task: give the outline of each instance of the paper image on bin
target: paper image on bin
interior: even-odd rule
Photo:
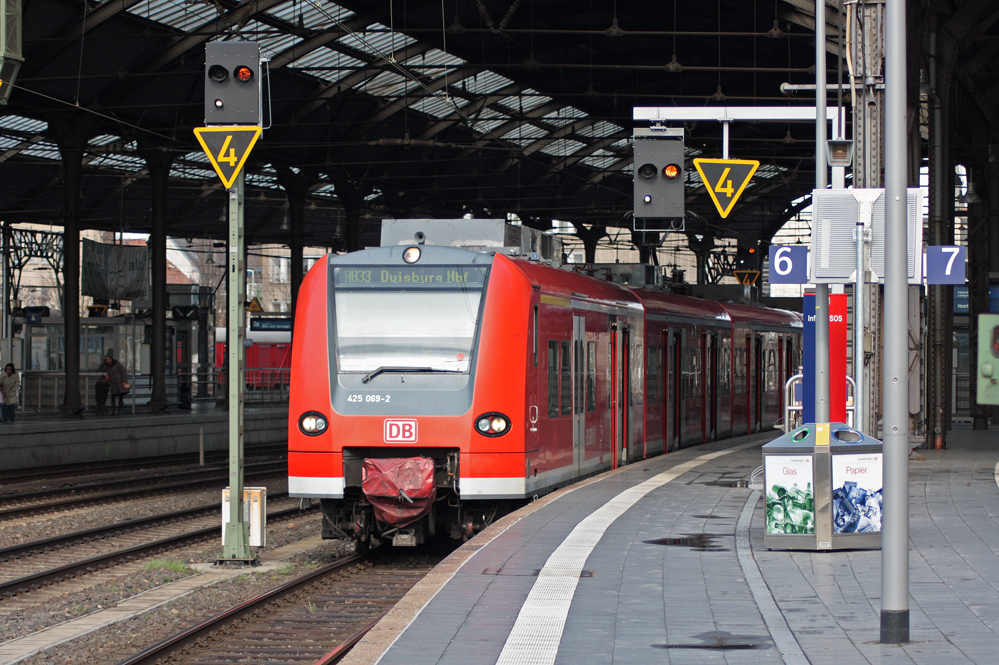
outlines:
[[[766,534],[814,534],[814,497],[812,485],[812,457],[770,456],[765,459],[768,487],[766,497],[766,511],[767,517]]]
[[[834,534],[871,533],[881,531],[882,510],[882,455],[878,453],[834,455],[832,467],[832,507],[833,530]]]

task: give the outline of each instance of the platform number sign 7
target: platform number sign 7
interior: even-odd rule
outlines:
[[[769,246],[769,283],[774,284],[804,284],[808,282],[807,273],[808,249],[805,245],[795,246]]]
[[[965,264],[966,248],[962,246],[927,246],[925,254],[926,284],[965,284],[966,268]]]

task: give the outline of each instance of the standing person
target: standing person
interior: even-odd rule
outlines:
[[[15,409],[18,401],[18,397],[20,382],[19,375],[16,371],[15,367],[12,363],[8,363],[5,368],[3,373],[0,377],[0,391],[2,391],[3,397],[2,406],[0,406],[0,413],[2,413],[2,421],[7,421],[14,422],[15,416]]]
[[[124,367],[120,362],[113,358],[113,349],[108,349],[105,356],[104,369],[109,381],[109,393],[111,397],[112,409],[112,415],[120,415],[123,403],[123,396],[129,392],[130,384],[128,384],[126,371]]]

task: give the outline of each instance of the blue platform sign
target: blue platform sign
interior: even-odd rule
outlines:
[[[808,247],[804,245],[794,245],[790,246],[769,246],[769,284],[804,284],[808,283],[807,263],[808,259]]]
[[[814,293],[805,293],[803,297],[803,311],[802,370],[802,393],[801,397],[802,415],[802,423],[815,423],[815,346],[816,298]]]
[[[965,246],[927,246],[925,252],[926,284],[966,284],[966,267],[965,263],[966,251]]]

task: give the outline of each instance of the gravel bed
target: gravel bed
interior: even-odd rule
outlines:
[[[284,583],[312,568],[330,563],[353,552],[353,543],[341,541],[325,541],[322,545],[289,559],[286,565],[273,570],[256,572],[251,568],[243,575],[203,588],[141,615],[116,623],[67,643],[50,648],[19,662],[24,665],[43,663],[85,663],[89,665],[112,665],[189,627]],[[33,632],[47,626],[108,607],[126,598],[186,576],[192,571],[175,571],[164,568],[151,568],[139,576],[125,576],[86,591],[61,597],[46,607],[24,608],[9,616],[0,631],[3,640]],[[258,551],[266,551],[319,534],[319,514],[317,510],[299,520],[268,524],[268,546]],[[208,547],[179,551],[158,556],[154,560],[190,563],[213,562],[220,551],[219,544]]]
[[[0,548],[30,541],[107,525],[142,517],[146,517],[183,509],[216,503],[221,505],[221,489],[214,487],[196,492],[174,493],[141,499],[127,499],[120,503],[90,506],[52,514],[17,519],[0,525]],[[278,492],[287,490],[287,475],[255,480],[253,486],[266,486],[269,492]]]

